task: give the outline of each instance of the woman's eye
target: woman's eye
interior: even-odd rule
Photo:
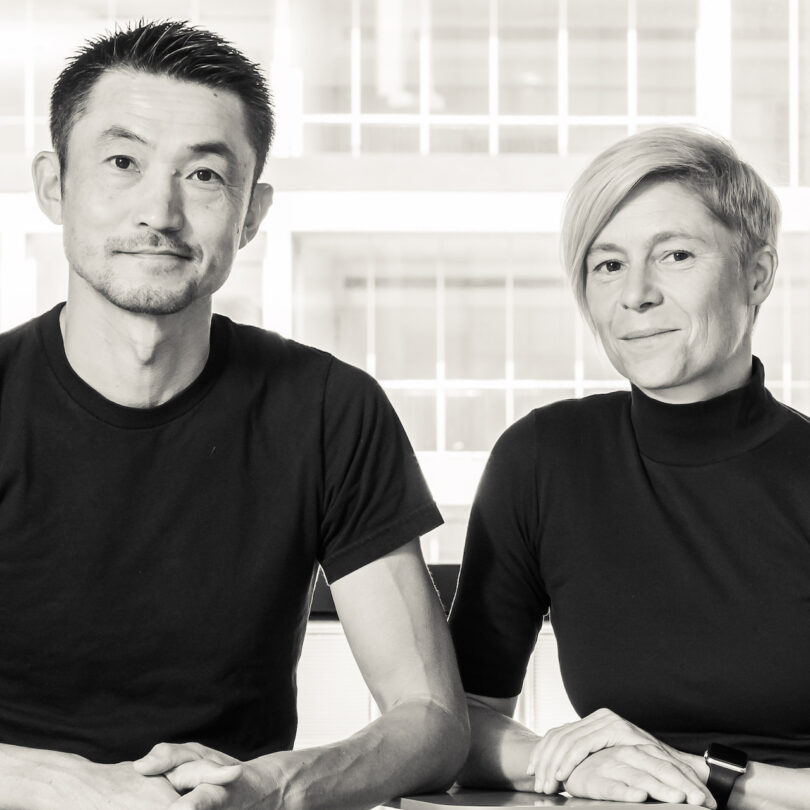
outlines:
[[[685,251],[676,251],[672,253],[672,257],[676,262],[685,261],[689,259],[691,254]]]
[[[131,168],[133,164],[132,159],[125,156],[115,156],[113,160],[115,167],[122,170],[127,170]]]
[[[621,269],[621,263],[617,260],[608,260],[601,263],[594,268],[595,271],[603,271],[608,273],[612,273],[617,271]]]

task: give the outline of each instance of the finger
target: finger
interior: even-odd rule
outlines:
[[[574,741],[596,734],[620,718],[608,709],[598,709],[580,720],[551,729],[547,732],[533,752],[527,772],[535,774],[535,791],[540,792],[552,793],[558,792],[561,779],[556,778],[559,761],[570,748]],[[570,771],[590,753],[605,746],[599,743],[583,752],[580,759],[571,767]]]
[[[686,801],[690,804],[705,805],[713,801],[711,794],[693,770],[679,761],[669,757],[656,746],[649,746],[630,748],[627,752],[628,762],[635,768],[646,775],[643,781],[637,784],[647,790],[651,798],[674,803]]]
[[[680,785],[686,796],[686,802],[693,805],[704,806],[713,810],[717,806],[714,798],[695,770],[689,765],[670,753],[667,746],[648,746],[643,750],[648,754],[665,762],[680,772],[686,781]]]
[[[228,806],[228,795],[226,789],[221,786],[202,784],[172,803],[167,810],[225,810]]]
[[[589,776],[586,784],[579,784],[578,780],[572,779],[565,785],[566,789],[571,795],[604,800],[640,803],[645,801],[648,797],[647,792],[639,787],[628,784],[622,780],[612,777],[607,777],[593,774]]]
[[[563,782],[568,778],[577,766],[593,753],[602,749],[618,745],[630,745],[649,744],[654,738],[618,716],[613,715],[600,715],[591,726],[587,734],[568,735],[550,755],[544,766],[548,778]]]
[[[148,754],[133,762],[133,767],[140,773],[144,775],[159,775],[186,762],[199,759],[200,755],[191,744],[181,744],[159,743],[152,748]]]
[[[190,790],[202,784],[225,785],[232,783],[241,777],[243,770],[241,764],[226,765],[217,763],[207,759],[201,759],[185,763],[167,772],[165,776],[176,790]]]

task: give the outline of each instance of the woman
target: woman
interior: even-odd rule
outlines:
[[[459,781],[470,786],[514,788],[626,801],[653,799],[714,807],[808,807],[810,751],[810,421],[774,400],[763,384],[763,365],[752,356],[751,337],[756,315],[774,283],[779,207],[773,192],[727,143],[707,132],[666,127],[629,137],[599,155],[576,182],[567,202],[562,235],[565,265],[581,308],[616,369],[632,383],[632,390],[560,402],[536,410],[508,429],[494,447],[473,506],[451,625],[471,713],[474,745]],[[558,643],[562,676],[573,705],[583,719],[540,738],[511,719],[542,618],[549,608]]]

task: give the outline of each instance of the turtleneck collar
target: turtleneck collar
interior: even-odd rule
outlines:
[[[709,400],[685,404],[668,404],[651,398],[633,385],[631,391],[631,419],[642,454],[655,461],[679,465],[697,465],[713,463],[741,454],[759,445],[771,437],[779,427],[780,408],[764,385],[764,369],[758,358],[754,357],[751,376],[745,385]]]

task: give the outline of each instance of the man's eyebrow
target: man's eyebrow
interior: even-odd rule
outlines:
[[[219,141],[212,141],[193,144],[187,147],[189,151],[196,155],[211,154],[221,156],[234,166],[238,166],[239,161],[235,153],[225,142]]]
[[[99,137],[99,141],[121,139],[130,140],[145,145],[149,145],[149,142],[144,138],[131,130],[119,125],[112,125],[103,131]]]

